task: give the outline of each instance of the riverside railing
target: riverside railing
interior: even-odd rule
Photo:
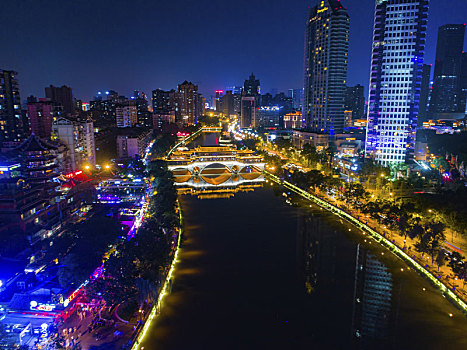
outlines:
[[[153,321],[156,319],[159,314],[164,299],[170,292],[171,286],[171,282],[176,264],[178,260],[179,249],[181,244],[181,239],[183,232],[183,216],[181,207],[179,202],[177,199],[177,205],[179,214],[180,226],[177,244],[174,256],[171,263],[169,271],[164,281],[164,283],[156,303],[152,308],[148,317],[135,342],[132,347],[132,350],[136,350],[140,348],[141,343]]]

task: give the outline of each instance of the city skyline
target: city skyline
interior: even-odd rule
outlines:
[[[304,31],[308,8],[318,2],[299,0],[292,2],[280,1],[270,4],[258,0],[248,3],[249,12],[242,11],[247,2],[241,1],[224,6],[206,1],[189,4],[160,4],[113,2],[104,1],[92,4],[86,1],[56,6],[56,0],[45,5],[27,1],[5,4],[0,19],[7,29],[0,36],[5,46],[9,48],[0,59],[1,68],[17,71],[23,101],[30,95],[44,97],[44,88],[50,84],[71,86],[76,99],[90,100],[97,91],[112,89],[129,96],[132,90],[141,90],[147,93],[157,88],[170,89],[186,79],[198,83],[201,92],[208,97],[217,89],[223,89],[227,86],[238,85],[252,72],[261,80],[263,93],[275,88],[281,91],[302,86]],[[350,15],[350,32],[348,85],[362,84],[367,89],[369,81],[374,0],[359,1],[348,0],[343,2]],[[447,5],[447,1],[433,1],[430,6],[425,64],[434,63],[438,27],[445,24],[460,24],[464,22],[462,17],[467,9],[467,3],[457,0]],[[253,29],[260,40],[244,40]],[[186,36],[186,27],[194,27],[196,35]],[[162,15],[169,12],[178,14],[169,17],[176,20],[170,22]],[[195,19],[193,12],[200,14]]]

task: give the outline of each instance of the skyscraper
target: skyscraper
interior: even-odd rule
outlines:
[[[344,104],[347,74],[349,27],[349,17],[347,11],[339,0],[324,0],[310,10],[306,26],[305,39],[304,103],[303,108],[304,127],[315,132],[334,134],[342,132],[344,127]]]
[[[245,80],[243,93],[248,96],[256,96],[260,94],[260,81],[256,79],[253,73],[252,73],[249,78],[248,80]]]
[[[52,101],[57,105],[62,105],[64,114],[72,114],[75,112],[75,108],[72,91],[71,87],[64,86],[60,87],[56,87],[52,85],[45,88],[45,93],[47,98],[48,98]]]
[[[364,87],[359,84],[352,87],[346,87],[345,104],[345,111],[352,111],[352,119],[360,119],[364,117],[365,98],[364,97]]]
[[[241,103],[241,113],[240,124],[241,128],[257,127],[258,125],[255,124],[257,120],[257,108],[259,104],[260,94],[260,81],[256,79],[253,73],[249,76],[249,79],[245,80],[242,94]]]
[[[374,34],[370,77],[368,121],[366,144],[366,155],[374,158],[379,164],[386,165],[395,162],[407,162],[413,159],[414,154],[417,119],[419,111],[420,94],[428,12],[428,0],[377,0],[375,9]]]
[[[422,78],[421,83],[419,111],[418,125],[422,125],[423,122],[426,121],[428,112],[428,101],[430,90],[431,69],[432,65],[424,64],[422,70]]]
[[[20,95],[16,77],[18,73],[13,71],[3,70],[0,69],[0,142],[3,146],[8,147],[23,140],[25,136],[25,127],[22,115]]]
[[[460,105],[461,91],[461,76],[462,56],[465,32],[465,24],[448,24],[439,27],[438,32],[435,67],[434,66],[433,88],[429,110],[431,114],[435,115],[441,113],[454,113],[463,111]]]
[[[466,112],[467,110],[467,53],[463,51],[462,56],[461,75],[460,82],[461,86],[460,105],[460,110]]]

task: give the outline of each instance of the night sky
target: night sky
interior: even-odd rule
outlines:
[[[227,86],[243,84],[243,80],[252,72],[261,80],[262,92],[267,92],[274,88],[281,90],[302,87],[303,54],[305,21],[309,6],[316,4],[316,0],[108,0],[2,0],[0,6],[0,68],[18,71],[22,100],[31,94],[44,97],[44,87],[50,85],[68,85],[73,88],[75,97],[89,100],[99,90],[112,89],[128,96],[135,88],[147,93],[156,88],[171,89],[184,80],[190,80],[199,84],[201,92],[208,98],[215,89],[223,89]],[[351,17],[348,85],[360,83],[367,88],[368,83],[374,4],[374,0],[342,0]],[[431,0],[426,61],[433,64],[438,26],[448,23],[467,23],[467,0]]]

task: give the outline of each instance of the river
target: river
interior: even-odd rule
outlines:
[[[234,197],[202,200],[194,196],[182,196],[181,200],[185,221],[185,234],[174,276],[172,293],[166,298],[160,314],[151,325],[142,345],[146,349],[168,350],[199,349],[467,349],[467,318],[426,281],[385,249],[365,238],[356,228],[318,207],[297,199],[294,206],[287,204],[280,188],[266,184],[252,192],[239,192]]]

